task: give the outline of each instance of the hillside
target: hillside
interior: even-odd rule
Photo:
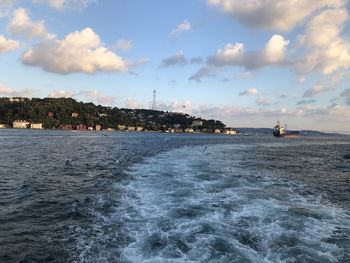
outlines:
[[[111,128],[115,129],[120,125],[137,127],[141,127],[147,130],[166,130],[171,128],[182,129],[190,128],[192,126],[194,130],[206,132],[211,132],[217,129],[223,130],[226,126],[221,121],[215,120],[207,120],[191,116],[181,113],[157,111],[145,109],[121,109],[114,107],[107,107],[90,103],[79,102],[71,98],[31,98],[0,98],[0,123],[4,124],[9,127],[12,127],[12,122],[16,120],[25,120],[32,123],[43,123],[43,127],[47,129],[57,129],[69,125],[75,127],[78,125],[83,125],[89,127],[95,127],[98,125],[104,129]]]

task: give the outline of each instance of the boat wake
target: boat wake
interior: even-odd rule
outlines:
[[[243,153],[249,146],[218,145],[216,146],[186,147],[169,152],[160,154],[130,168],[126,173],[131,179],[123,185],[116,185],[116,191],[122,193],[113,217],[120,225],[120,235],[124,237],[124,243],[120,246],[118,254],[122,262],[348,262],[350,258],[350,240],[350,216],[343,210],[333,205],[321,196],[307,195],[301,194],[301,186],[297,182],[282,180],[271,174],[265,174],[261,171],[240,166],[239,162],[245,157]]]

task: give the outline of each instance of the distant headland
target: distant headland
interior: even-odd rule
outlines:
[[[234,135],[240,132],[232,128],[227,128],[225,124],[218,120],[208,120],[183,113],[144,109],[131,109],[101,106],[90,103],[79,102],[72,98],[33,98],[13,97],[11,98],[0,98],[0,128],[20,128],[43,129],[82,130],[93,130],[98,131],[105,130],[112,131],[116,130],[131,131],[152,131],[175,132],[182,132],[193,133],[197,132],[206,133],[220,133]]]

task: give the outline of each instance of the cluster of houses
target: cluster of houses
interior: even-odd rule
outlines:
[[[101,125],[88,126],[81,124],[76,125],[68,124],[62,124],[59,129],[66,130],[89,131],[117,131],[115,130],[122,131],[127,131],[131,132],[136,131],[140,132],[141,131],[147,131],[141,126],[133,126],[119,125],[115,128],[111,128],[103,129]],[[31,123],[25,120],[16,120],[12,123],[12,127],[18,129],[28,129],[26,128],[35,129],[43,129],[43,123]],[[180,126],[175,124],[173,128],[169,128],[163,131],[165,132],[170,133],[179,133],[183,132],[188,133],[199,133],[194,127],[201,126],[200,121],[194,121],[191,128],[182,129]],[[216,134],[237,135],[240,132],[230,128],[225,130],[215,129],[213,132]],[[6,128],[6,125],[0,123],[0,128]]]
[[[43,129],[43,123],[31,123],[25,120],[15,120],[13,123],[13,128],[24,129],[28,128],[35,129]],[[5,125],[4,126],[5,128]]]
[[[190,133],[201,133],[199,132],[220,134],[234,135],[239,134],[239,131],[229,128],[222,130],[218,129],[212,130],[201,129],[203,122],[200,120],[193,120],[191,126],[187,128],[183,128],[180,124],[173,124],[171,128],[167,128],[165,127],[159,131],[170,133],[183,133],[181,132]],[[144,127],[140,126],[134,126],[118,125],[114,128],[110,128],[104,129],[101,125],[97,124],[93,126],[89,126],[82,124],[72,125],[74,124],[61,124],[58,129],[65,130],[90,131],[117,131],[127,131],[131,132],[136,131],[147,131]],[[35,129],[43,129],[43,123],[32,123],[28,121],[24,120],[15,120],[12,124],[12,128],[23,129],[28,129],[26,128]],[[74,112],[70,115],[74,118],[78,118],[79,114]],[[47,117],[53,117],[54,113],[49,112]],[[6,125],[0,123],[0,128],[6,128]],[[99,117],[104,117],[104,113],[100,114],[99,113]],[[143,116],[139,116],[140,118]]]

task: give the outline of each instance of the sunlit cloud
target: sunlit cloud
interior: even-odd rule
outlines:
[[[259,91],[255,88],[250,88],[246,90],[240,93],[239,92],[239,96],[254,95],[256,95],[258,92]]]
[[[200,81],[204,77],[214,74],[217,69],[221,67],[232,66],[237,66],[242,67],[249,70],[260,68],[265,66],[272,65],[282,64],[286,63],[285,59],[286,51],[289,41],[284,39],[284,37],[279,35],[273,35],[270,39],[266,44],[264,48],[260,50],[252,52],[246,52],[244,44],[238,43],[233,44],[231,43],[227,44],[222,48],[218,49],[215,55],[208,58],[205,66],[203,67],[196,73],[190,77],[190,80],[195,80]]]
[[[127,65],[125,60],[103,46],[99,37],[91,28],[85,28],[85,29],[68,34],[63,40],[56,39],[56,38],[40,42],[32,47],[23,54],[22,59],[23,63],[27,65],[40,67],[46,71],[62,74],[67,74],[77,72],[81,72],[91,74],[101,71],[108,72],[118,72],[127,70]]]
[[[296,26],[304,22],[306,18],[315,13],[316,11],[326,7],[340,7],[345,5],[346,1],[340,0],[310,0],[306,1],[302,0],[289,1],[281,0],[247,0],[243,1],[239,0],[207,0],[208,4],[216,7],[235,18],[236,18],[242,23],[253,27],[271,30],[288,31],[292,29]]]
[[[180,24],[173,30],[171,32],[169,35],[170,40],[171,39],[174,39],[178,37],[185,32],[190,30],[191,28],[191,24],[186,20],[185,20]]]
[[[20,44],[19,42],[11,39],[6,39],[4,36],[0,35],[0,53],[5,52],[11,51],[19,48]]]
[[[7,27],[7,28],[11,34],[17,36],[21,36],[27,39],[38,38],[46,39],[50,39],[54,38],[54,35],[47,32],[46,27],[45,29],[44,21],[32,21],[28,14],[28,10],[21,8],[19,8],[14,11],[12,20],[10,22]]]
[[[0,94],[1,96],[10,97],[32,97],[36,90],[28,88],[24,89],[16,90],[5,86],[0,84]]]

